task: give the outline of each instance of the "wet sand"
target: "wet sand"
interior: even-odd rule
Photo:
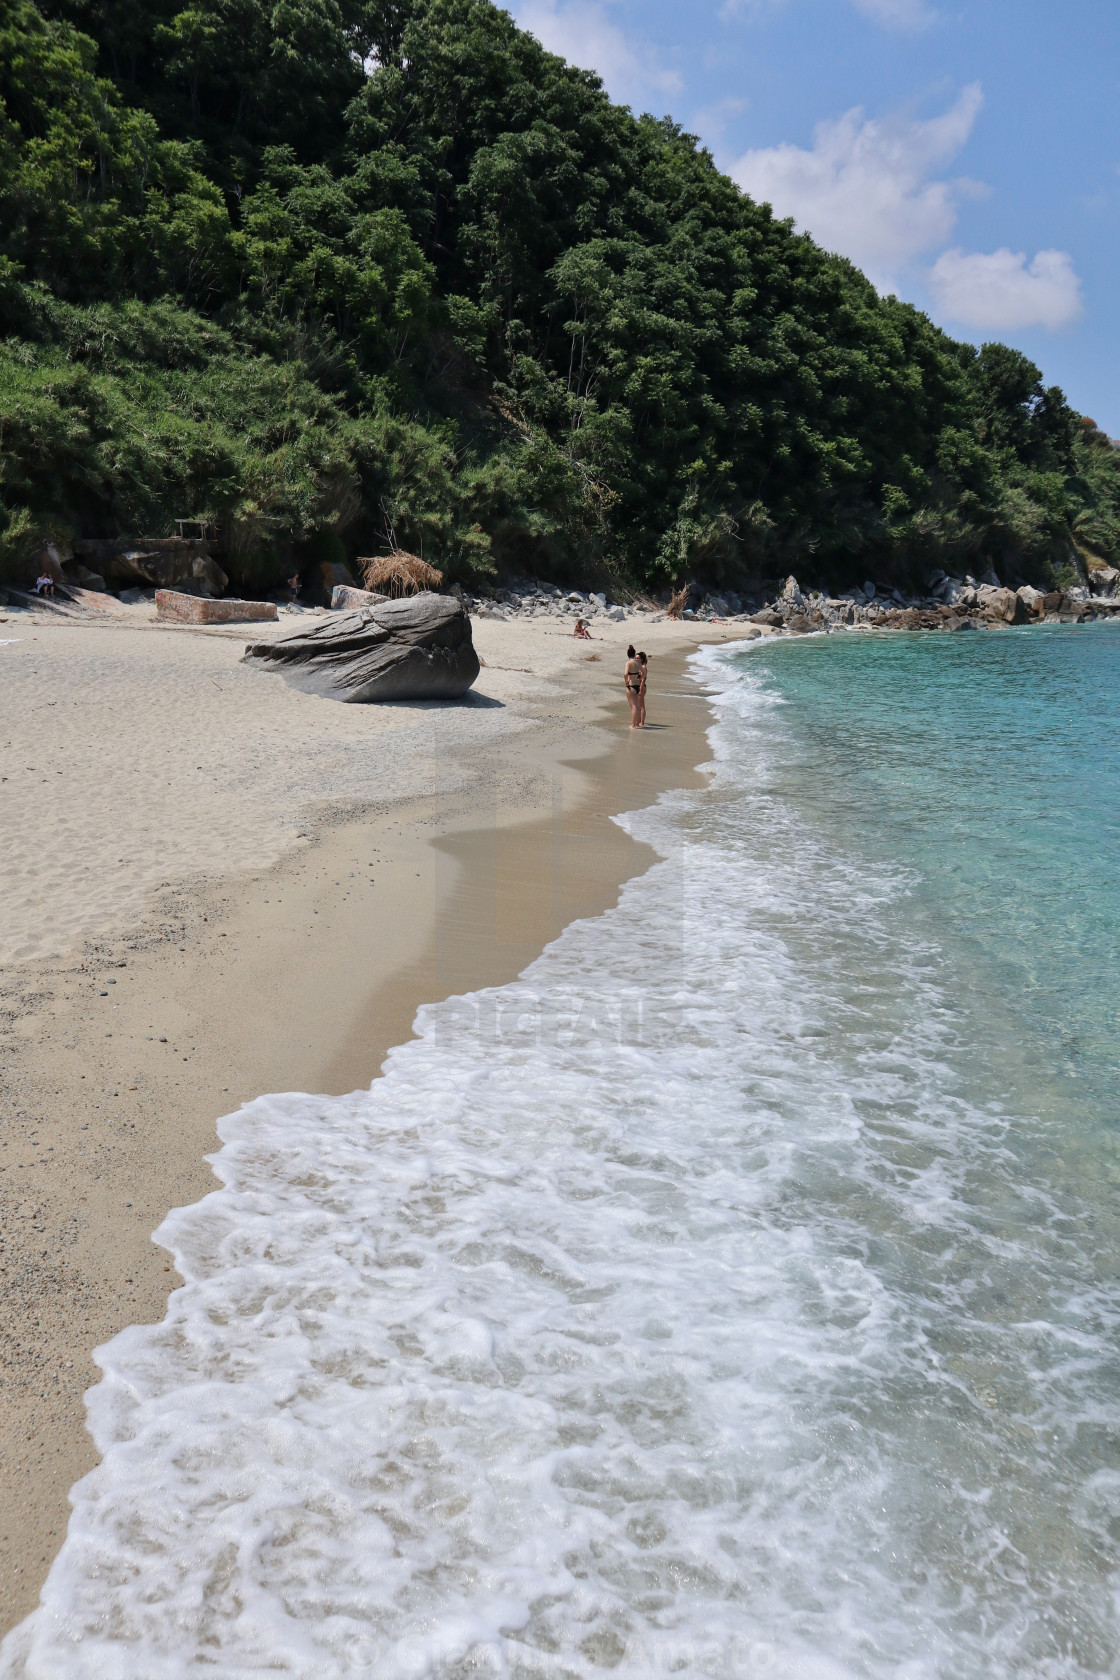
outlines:
[[[22,835],[0,880],[0,906],[21,902],[8,935],[55,949],[0,968],[0,1089],[5,1117],[0,1143],[0,1269],[5,1297],[0,1353],[0,1633],[27,1614],[66,1529],[69,1487],[94,1464],[80,1397],[98,1375],[90,1352],[129,1323],[158,1321],[177,1278],[149,1235],[170,1207],[195,1200],[215,1186],[207,1163],[218,1117],[266,1090],[348,1091],[371,1083],[389,1046],[408,1038],[418,1004],[513,978],[572,920],[614,904],[621,882],[653,861],[610,817],[702,779],[708,709],[683,676],[685,654],[701,640],[734,640],[734,631],[641,625],[652,658],[651,729],[630,732],[618,672],[631,625],[614,626],[590,649],[548,627],[481,622],[475,636],[486,664],[473,705],[462,708],[347,708],[294,693],[278,680],[237,666],[244,636],[183,634],[170,657],[186,693],[206,708],[208,686],[235,698],[205,712],[207,747],[145,758],[144,711],[161,658],[142,631],[39,627],[24,691],[7,683],[4,728],[29,764],[61,773],[25,782],[1,808],[5,831]],[[67,923],[60,889],[46,937],[26,903],[27,833],[38,825],[49,891],[58,827],[73,846],[100,754],[103,786],[84,857],[103,872],[136,821],[176,824],[175,806],[136,808],[137,790],[171,781],[188,832],[167,835],[177,868],[156,888],[109,880],[97,916],[83,903]],[[35,736],[35,684],[72,701],[63,750],[46,729]],[[105,722],[87,696],[93,671],[110,713],[134,720],[130,740],[98,743]],[[198,760],[213,767],[207,792],[182,767]],[[234,832],[234,869],[210,835]],[[94,637],[132,637],[115,649]]]

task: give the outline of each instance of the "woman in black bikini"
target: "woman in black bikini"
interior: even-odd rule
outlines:
[[[642,676],[641,687],[639,692],[638,719],[639,727],[644,727],[646,722],[646,696],[648,672],[648,657],[644,650],[638,650],[637,658],[641,666]]]
[[[631,711],[631,728],[641,727],[640,708],[644,677],[642,665],[632,645],[627,648],[627,657],[624,669],[624,679],[627,697]]]

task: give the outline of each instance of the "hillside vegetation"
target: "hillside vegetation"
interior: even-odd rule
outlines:
[[[656,587],[690,576],[741,587],[791,569],[807,580],[911,582],[936,565],[957,571],[994,565],[1005,581],[1047,582],[1085,551],[1120,560],[1120,457],[1020,353],[1001,345],[963,346],[740,192],[689,134],[611,103],[595,78],[552,56],[484,0],[200,0],[0,0],[0,565],[13,577],[52,539],[170,531],[177,516],[215,521],[236,587],[267,588],[295,561],[408,548],[461,579],[501,570]]]

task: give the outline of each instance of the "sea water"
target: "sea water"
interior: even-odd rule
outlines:
[[[5,1644],[1,1672],[44,1680],[155,1680],[183,1676],[762,1676],[1052,1680],[1120,1674],[1120,1252],[1117,1065],[1120,631],[1104,625],[939,637],[838,635],[701,654],[693,667],[715,710],[711,783],[623,819],[661,858],[606,916],[572,925],[514,985],[429,1006],[368,1094],[263,1097],[221,1123],[220,1190],[160,1228],[185,1279],[160,1326],[128,1329],[97,1355],[105,1376],[88,1401],[102,1464],[74,1490],[71,1526],[36,1613]]]

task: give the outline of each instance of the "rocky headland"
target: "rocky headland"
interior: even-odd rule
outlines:
[[[1013,589],[1003,586],[991,571],[980,579],[933,572],[924,595],[904,595],[898,588],[882,589],[869,582],[834,595],[817,590],[803,590],[792,575],[765,600],[690,586],[680,616],[687,621],[743,624],[745,637],[779,633],[796,634],[849,629],[869,630],[884,629],[956,631],[974,628],[998,628],[1036,623],[1079,623],[1120,612],[1120,571],[1106,566],[1090,572],[1090,585],[1044,591],[1025,584]],[[521,580],[487,595],[462,597],[471,615],[484,618],[552,617],[573,622],[581,616],[590,627],[598,621],[618,622],[630,619],[658,623],[670,615],[668,603],[640,598],[630,602],[610,601],[605,593],[563,589],[537,580]]]
[[[1036,623],[1078,623],[1120,612],[1120,572],[1107,567],[1091,574],[1094,589],[1082,586],[1045,592],[1029,585],[1007,588],[991,573],[983,579],[951,577],[942,572],[932,574],[926,595],[905,597],[897,588],[882,592],[869,582],[836,596],[803,591],[791,575],[774,599],[748,615],[750,622],[768,630],[799,634],[840,629],[885,629],[958,631],[976,628],[993,629]],[[709,599],[701,608],[700,617],[720,604]]]

